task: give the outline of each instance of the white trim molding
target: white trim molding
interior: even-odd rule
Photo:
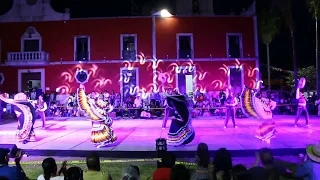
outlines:
[[[37,31],[35,27],[30,26],[30,27],[27,28],[27,29],[23,34],[21,38],[21,52],[25,52],[24,49],[24,41],[27,40],[38,40],[39,42],[39,48],[38,52],[41,52],[42,50],[42,37],[38,31]]]
[[[244,70],[243,66],[228,66],[228,75],[227,73],[228,78],[228,82],[227,86],[231,85],[230,82],[231,84],[230,75],[230,69],[240,69],[241,73],[241,88],[240,86],[241,90],[244,86]]]
[[[258,16],[254,16],[253,18],[254,24],[254,41],[255,49],[256,67],[257,69],[258,67],[259,71],[257,74],[256,72],[256,81],[258,82],[260,80],[260,70],[259,55],[259,45],[258,32],[257,17]]]
[[[120,37],[120,59],[123,59],[123,54],[122,54],[124,49],[123,48],[123,41],[124,37],[134,37],[135,51],[135,57],[137,58],[138,51],[137,40],[138,40],[137,38],[137,34],[121,34]]]
[[[46,91],[45,80],[45,69],[43,68],[39,69],[19,69],[18,72],[18,92],[22,92],[22,74],[25,73],[40,73],[41,75],[41,88],[44,93]]]
[[[125,70],[134,70],[136,73],[136,87],[138,87],[140,92],[139,79],[139,75],[140,76],[139,72],[139,68],[137,67],[131,68],[133,69],[129,69],[126,67],[121,67],[120,70],[120,75],[119,79],[120,83],[120,88],[121,100],[121,104],[122,102],[124,97],[123,90],[123,76],[122,71]]]
[[[230,58],[229,55],[229,36],[238,36],[239,38],[240,57],[235,57],[238,58],[243,58],[243,40],[242,33],[226,33],[226,48],[227,52],[226,57],[229,58]],[[232,58],[234,58],[233,56]]]
[[[82,36],[74,36],[74,61],[76,62],[80,62],[76,60],[77,46],[77,39],[80,38],[87,38],[88,44],[88,57],[87,61],[90,61],[91,57],[91,48],[90,43],[91,45],[90,36],[84,35],[80,35]]]
[[[180,58],[179,56],[180,42],[179,40],[180,36],[190,36],[190,40],[191,54],[192,58],[191,56],[190,59],[194,59],[194,42],[193,33],[177,33],[176,36],[176,43],[177,53],[177,57],[175,58],[180,59],[187,59],[185,58]]]
[[[176,71],[180,71],[187,70],[189,72],[190,72],[189,69],[192,68],[193,82],[194,82],[193,87],[193,89],[194,93],[197,88],[197,78],[193,78],[196,76],[196,66],[191,66],[193,67],[187,66],[178,66],[177,68],[176,66],[175,75],[176,88],[179,90],[178,78],[178,74],[181,73]],[[176,69],[178,68],[179,70]]]

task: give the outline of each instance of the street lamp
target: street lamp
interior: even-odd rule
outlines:
[[[174,16],[168,11],[169,10],[164,9],[163,10],[156,12],[152,14],[152,40],[153,54],[153,58],[154,60],[158,59],[156,57],[156,20],[156,16],[166,18]]]

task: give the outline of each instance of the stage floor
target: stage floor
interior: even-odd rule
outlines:
[[[40,119],[36,121],[35,127],[35,131],[38,141],[25,144],[15,142],[16,123],[5,124],[0,126],[0,144],[12,144],[16,143],[19,148],[25,149],[34,154],[45,152],[47,154],[67,156],[76,156],[75,152],[103,151],[108,152],[133,152],[155,152],[155,140],[160,137],[167,137],[168,128],[164,130],[161,128],[162,120],[157,119],[153,120],[136,119],[114,120],[113,127],[114,131],[118,137],[117,143],[111,146],[98,149],[93,146],[90,141],[90,134],[91,122],[85,118],[48,118],[46,130],[41,128],[42,123]],[[275,116],[277,133],[276,138],[272,139],[270,144],[265,143],[254,137],[255,131],[260,123],[258,120],[244,118],[236,120],[239,129],[232,128],[232,123],[230,122],[230,128],[224,129],[223,126],[224,119],[215,117],[211,117],[194,119],[192,123],[196,133],[196,137],[192,143],[184,146],[176,147],[168,147],[169,151],[189,151],[193,152],[196,151],[197,144],[201,142],[207,143],[211,152],[219,148],[224,147],[230,150],[239,151],[256,150],[264,147],[268,147],[274,149],[298,149],[303,150],[308,144],[312,144],[320,141],[320,117],[312,116],[310,120],[311,127],[308,128],[303,126],[305,122],[303,117],[299,121],[300,127],[296,128],[293,125],[295,116]],[[167,126],[171,125],[169,120]],[[119,154],[115,156],[124,156]]]

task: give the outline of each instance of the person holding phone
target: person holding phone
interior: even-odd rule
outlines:
[[[0,148],[0,177],[5,177],[9,179],[17,179],[21,180],[28,179],[26,176],[26,175],[20,164],[20,162],[22,158],[22,154],[23,154],[22,150],[19,150],[15,155],[15,156],[11,158],[14,158],[16,166],[9,166],[10,152],[10,150],[8,149]]]

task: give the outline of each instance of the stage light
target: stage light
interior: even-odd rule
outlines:
[[[168,10],[164,9],[160,11],[161,18],[162,17],[171,17],[172,15]]]
[[[165,152],[167,152],[167,142],[165,138],[160,138],[156,139],[156,146],[157,154],[157,158],[162,158]],[[157,162],[157,167],[160,168],[162,166],[160,162],[158,160]]]

